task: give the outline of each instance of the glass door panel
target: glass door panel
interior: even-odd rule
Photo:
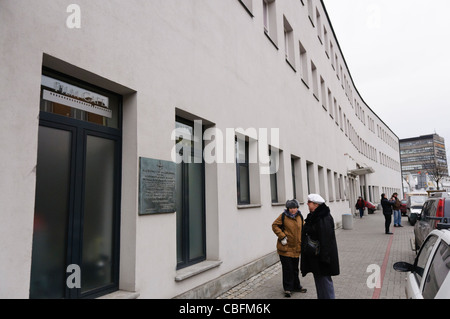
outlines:
[[[113,252],[114,240],[113,236],[114,222],[114,205],[115,167],[116,141],[95,136],[86,135],[86,156],[84,202],[83,231],[82,266],[81,268],[83,274],[81,282],[82,293],[97,288],[113,283]]]
[[[177,242],[177,264],[182,264],[184,259],[183,252],[183,201],[184,197],[183,188],[183,163],[177,164],[176,179],[176,216],[177,230],[176,234]]]
[[[70,184],[71,176],[72,132],[44,126],[39,126],[38,159],[36,173],[36,193],[31,272],[30,293],[30,298],[64,298],[64,292],[66,272],[65,266],[66,262],[67,230],[69,211]]]
[[[203,164],[188,164],[189,175],[188,179],[189,195],[189,244],[189,260],[193,260],[204,256],[204,215],[203,206],[204,200],[203,195],[204,191],[203,180]]]

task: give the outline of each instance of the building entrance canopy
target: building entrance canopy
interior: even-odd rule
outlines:
[[[369,174],[375,173],[375,170],[371,167],[367,167],[363,168],[360,168],[352,170],[349,170],[348,173],[349,175],[353,175],[357,176]]]

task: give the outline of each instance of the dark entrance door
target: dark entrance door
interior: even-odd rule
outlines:
[[[83,114],[79,110],[72,108],[73,104],[65,105],[43,99],[41,105],[38,145],[35,210],[30,289],[30,298],[74,298],[93,297],[113,291],[118,289],[118,266],[120,209],[121,133],[120,129],[99,124],[108,122],[101,119],[103,113],[97,114]],[[59,111],[63,109],[68,112],[63,116]],[[64,92],[58,92],[60,98],[65,96]],[[87,90],[84,86],[78,87]]]

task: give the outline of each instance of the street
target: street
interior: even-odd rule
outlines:
[[[340,275],[333,278],[336,296],[337,299],[406,299],[405,290],[405,282],[406,274],[397,272],[391,267],[396,261],[414,262],[415,254],[411,247],[411,241],[414,237],[413,228],[409,223],[406,217],[402,217],[402,227],[394,227],[391,223],[391,231],[394,235],[385,235],[384,230],[384,216],[380,210],[369,216],[366,209],[363,219],[357,217],[353,219],[353,230],[336,229],[336,236],[338,244],[340,265]],[[284,299],[281,275],[281,266],[279,262],[218,297],[218,299]],[[300,278],[302,286],[308,289],[307,293],[293,293],[291,299],[317,299],[316,291],[312,274]],[[381,279],[381,287],[377,289],[377,279]]]

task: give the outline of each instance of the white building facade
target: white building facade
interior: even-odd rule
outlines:
[[[270,225],[283,210],[286,200],[297,198],[304,217],[308,214],[306,202],[307,193],[319,193],[326,199],[338,228],[344,214],[354,213],[354,205],[358,195],[377,204],[381,193],[401,192],[402,186],[398,137],[366,104],[356,89],[323,4],[317,0],[249,0],[209,1],[205,0],[97,1],[51,1],[6,0],[0,2],[0,91],[2,115],[0,119],[1,172],[0,193],[0,298],[93,298],[97,297],[152,298],[212,298],[276,261],[276,240]]]

